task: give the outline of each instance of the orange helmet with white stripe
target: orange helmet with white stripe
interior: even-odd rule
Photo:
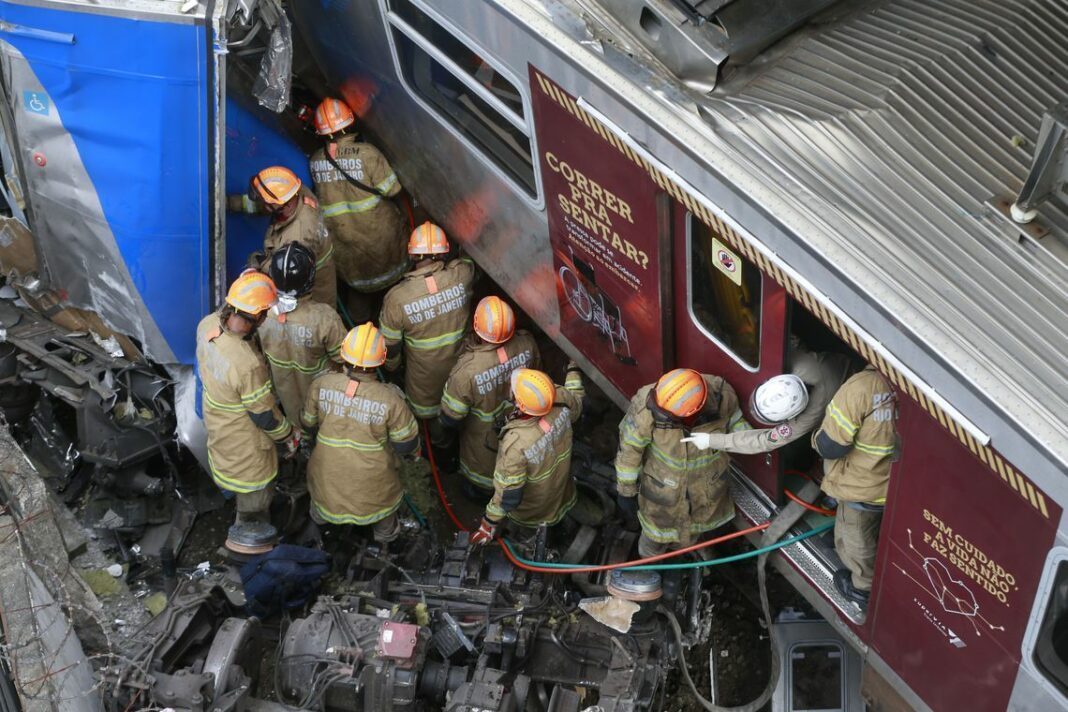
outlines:
[[[411,233],[408,244],[408,254],[413,255],[427,255],[448,254],[450,247],[449,243],[444,231],[438,226],[428,221],[420,225]]]
[[[502,344],[511,339],[515,331],[515,314],[511,307],[503,300],[496,296],[489,296],[480,301],[475,310],[473,328],[477,335],[487,342],[495,344]]]
[[[384,363],[387,355],[385,341],[379,330],[369,321],[350,330],[342,342],[341,351],[342,358],[351,365],[363,368],[376,368]]]
[[[329,135],[337,133],[354,123],[354,114],[348,105],[340,99],[329,97],[319,103],[314,115],[314,124],[318,135]]]
[[[284,205],[297,195],[302,185],[301,180],[290,170],[281,166],[271,166],[260,171],[251,179],[252,186],[264,202],[269,205],[280,206]]]
[[[655,388],[655,399],[658,406],[669,413],[680,418],[688,418],[701,410],[707,400],[707,385],[701,374],[691,369],[675,369],[664,374],[657,382]]]
[[[252,270],[248,270],[242,274],[232,283],[225,301],[236,310],[253,315],[258,315],[273,306],[277,300],[277,290],[272,280],[265,274]]]
[[[553,408],[555,396],[555,385],[549,376],[543,372],[534,369],[520,368],[512,372],[511,383],[512,397],[517,409],[527,415],[538,417],[546,415]]]

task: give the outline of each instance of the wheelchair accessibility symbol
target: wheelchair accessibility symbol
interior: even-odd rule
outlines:
[[[47,116],[50,111],[50,101],[48,95],[42,92],[28,91],[24,91],[24,107],[27,112]]]

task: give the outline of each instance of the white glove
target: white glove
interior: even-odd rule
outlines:
[[[711,446],[712,434],[708,433],[692,433],[689,437],[685,437],[680,440],[684,443],[688,442],[693,444],[698,450],[708,450]]]

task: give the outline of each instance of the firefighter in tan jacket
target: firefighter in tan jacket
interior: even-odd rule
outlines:
[[[515,315],[511,307],[498,296],[483,298],[476,307],[473,319],[474,333],[467,337],[463,351],[452,369],[443,391],[439,420],[445,428],[460,429],[459,469],[468,483],[477,490],[470,494],[490,496],[494,489],[493,473],[497,455],[497,437],[493,422],[510,406],[509,395],[512,372],[519,368],[540,368],[540,356],[536,342],[529,332],[515,330]]]
[[[437,419],[444,385],[461,349],[470,315],[471,287],[475,277],[475,267],[468,258],[444,261],[451,247],[441,227],[426,222],[411,233],[407,252],[417,260],[414,269],[406,274],[385,296],[380,319],[380,327],[388,348],[387,370],[396,370],[401,365],[402,353],[406,359],[405,392],[413,411],[418,418],[431,420],[432,431],[439,430]]]
[[[231,286],[222,309],[205,317],[198,326],[196,357],[201,384],[204,421],[208,436],[208,458],[211,475],[218,487],[236,494],[237,526],[250,522],[265,523],[273,491],[272,484],[278,472],[277,444],[284,445],[288,455],[295,454],[300,443],[299,435],[278,409],[266,365],[253,337],[276,298],[275,286],[265,274],[249,271],[239,277]]]
[[[897,452],[896,399],[889,383],[870,365],[844,382],[827,407],[824,420],[812,439],[813,446],[824,459],[823,492],[838,500],[835,527],[835,548],[846,567],[834,574],[835,585],[844,596],[863,606],[868,602],[873,577],[879,532],[888,489],[891,464]]]
[[[513,415],[501,432],[494,474],[494,494],[487,506],[479,528],[471,537],[471,544],[485,544],[494,538],[501,522],[506,518],[515,526],[528,528],[559,523],[577,502],[577,494],[570,470],[572,447],[572,425],[581,415],[584,392],[581,375],[576,366],[570,363],[564,388],[556,386],[548,375],[540,371],[523,368],[514,371],[511,378],[511,390],[514,407]]]
[[[337,289],[333,245],[319,209],[319,202],[292,171],[280,166],[272,166],[262,170],[251,178],[251,194],[255,200],[245,195],[228,196],[228,209],[237,212],[253,213],[266,212],[271,216],[271,222],[265,235],[263,252],[252,256],[253,265],[267,272],[273,252],[290,241],[304,244],[316,256],[316,278],[311,294],[315,301],[336,308]]]
[[[324,146],[311,155],[310,169],[321,204],[322,213],[334,245],[338,274],[344,283],[357,292],[372,293],[384,290],[399,280],[409,267],[405,238],[405,224],[401,211],[392,198],[400,192],[401,186],[393,169],[377,148],[358,139],[356,133],[351,133],[355,119],[351,109],[340,99],[326,98],[319,104],[314,117],[316,132],[325,139]]]
[[[393,540],[401,533],[396,512],[402,501],[404,492],[399,476],[399,457],[419,453],[418,426],[397,386],[378,382],[376,369],[385,362],[386,348],[380,332],[370,322],[351,330],[343,341],[341,354],[348,366],[344,372],[319,375],[312,384],[301,418],[304,427],[315,436],[315,445],[307,468],[312,519],[320,523],[372,526],[374,539],[385,544]]]
[[[803,438],[814,430],[823,419],[826,408],[834,394],[846,379],[850,367],[849,358],[843,354],[810,352],[795,343],[791,360],[790,373],[772,377],[754,389],[749,402],[749,412],[754,421],[766,427],[726,433],[698,433],[687,439],[701,449],[710,449],[742,454],[756,454],[772,451]]]
[[[700,374],[692,369],[676,369],[663,375],[656,383],[643,387],[636,393],[620,426],[620,442],[615,464],[619,507],[627,517],[636,515],[642,529],[638,552],[643,558],[688,545],[699,535],[729,522],[735,513],[727,479],[729,455],[716,450],[702,450],[686,440],[693,434],[736,432],[750,427],[743,417],[735,390],[720,377]]]
[[[315,276],[315,259],[313,253],[300,243],[289,243],[275,251],[271,258],[269,275],[278,289],[278,301],[258,331],[261,345],[270,367],[274,387],[287,418],[297,425],[312,380],[338,362],[341,344],[346,332],[336,311],[331,307],[313,300],[309,295]]]

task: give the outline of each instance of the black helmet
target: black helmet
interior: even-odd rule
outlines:
[[[269,268],[269,275],[279,291],[295,296],[302,296],[311,290],[315,275],[315,257],[309,249],[300,243],[291,242],[282,246],[273,253]]]

